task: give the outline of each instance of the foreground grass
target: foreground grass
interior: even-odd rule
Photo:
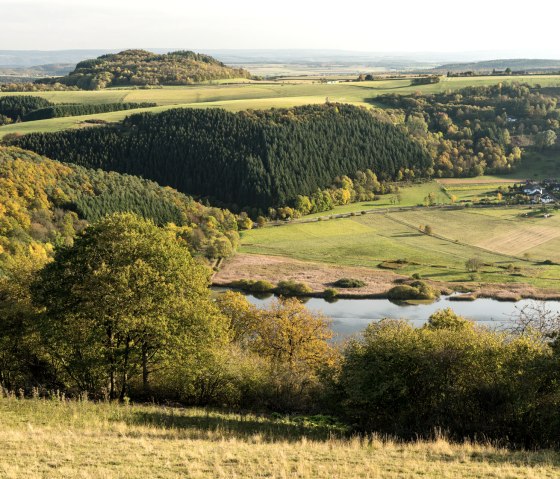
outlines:
[[[430,442],[399,443],[374,437],[368,439],[335,437],[327,429],[287,420],[277,420],[251,415],[228,414],[197,409],[175,409],[152,406],[121,406],[116,404],[41,400],[25,400],[2,398],[0,402],[0,477],[5,478],[165,478],[327,478],[407,478],[412,477],[441,478],[552,478],[560,475],[560,454],[554,451],[516,452],[481,444],[452,444],[442,439]]]

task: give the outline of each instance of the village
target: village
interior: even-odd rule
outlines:
[[[529,201],[533,204],[549,204],[556,203],[560,197],[560,181],[556,179],[546,179],[538,182],[527,180],[525,184],[518,186],[519,191],[522,187],[523,194],[528,197]]]

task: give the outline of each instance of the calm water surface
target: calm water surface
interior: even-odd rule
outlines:
[[[321,312],[333,320],[333,330],[340,336],[347,336],[362,331],[370,322],[380,320],[384,318],[399,319],[406,319],[416,326],[421,326],[434,311],[450,307],[458,314],[487,326],[494,328],[509,327],[522,307],[543,303],[535,300],[524,300],[516,302],[503,302],[490,299],[478,299],[474,301],[450,301],[448,297],[443,297],[434,303],[413,305],[403,304],[396,304],[384,299],[342,299],[330,304],[321,298],[311,298],[306,302],[306,306],[313,310]],[[259,299],[251,295],[247,295],[248,300],[257,306],[262,307],[270,303],[274,298]],[[546,309],[560,314],[560,301],[546,301]]]

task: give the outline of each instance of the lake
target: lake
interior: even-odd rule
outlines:
[[[321,312],[333,320],[332,328],[340,336],[348,336],[361,331],[371,322],[386,318],[397,319],[406,319],[416,326],[422,326],[431,314],[440,309],[450,307],[458,314],[486,326],[493,328],[504,328],[512,324],[515,316],[521,308],[542,303],[534,300],[524,300],[516,302],[504,302],[491,299],[477,299],[473,301],[451,301],[449,296],[443,296],[438,301],[428,304],[397,304],[385,299],[340,299],[332,304],[320,298],[311,298],[305,302],[309,309]],[[273,300],[274,296],[264,299],[260,299],[252,295],[246,295],[249,301],[259,307],[265,306]],[[546,309],[560,314],[560,301],[546,301]]]

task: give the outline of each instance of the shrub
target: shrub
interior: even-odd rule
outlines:
[[[231,282],[230,286],[234,288],[249,292],[260,293],[269,292],[274,290],[274,285],[266,280],[257,280],[242,279]]]
[[[276,289],[276,293],[283,296],[293,296],[308,295],[313,291],[311,287],[305,283],[296,282],[292,280],[286,280],[278,282]]]
[[[342,288],[360,288],[365,286],[367,284],[363,281],[358,279],[350,278],[341,278],[334,282],[333,285]]]
[[[406,285],[399,285],[390,289],[387,295],[389,299],[396,300],[402,300],[417,299],[418,294],[418,290],[412,286]]]
[[[403,321],[383,321],[369,325],[361,339],[350,341],[345,350],[341,369],[336,381],[337,401],[333,403],[347,423],[354,424],[357,431],[396,435],[404,438],[431,437],[435,429],[443,429],[450,438],[462,440],[481,436],[502,441],[506,438],[511,444],[527,447],[557,444],[557,428],[560,420],[558,390],[549,376],[555,360],[548,346],[530,337],[514,337],[477,327],[449,312],[437,312],[429,325],[418,329]]]
[[[436,298],[439,296],[439,292],[435,290],[429,285],[422,281],[416,281],[408,285],[404,284],[393,287],[387,294],[389,299],[396,300],[431,300]]]
[[[332,288],[326,288],[323,294],[325,296],[324,297],[327,301],[336,299],[338,296],[338,292],[336,289]]]
[[[465,264],[466,268],[469,272],[475,272],[479,271],[483,264],[481,260],[478,258],[471,258],[467,260]]]

